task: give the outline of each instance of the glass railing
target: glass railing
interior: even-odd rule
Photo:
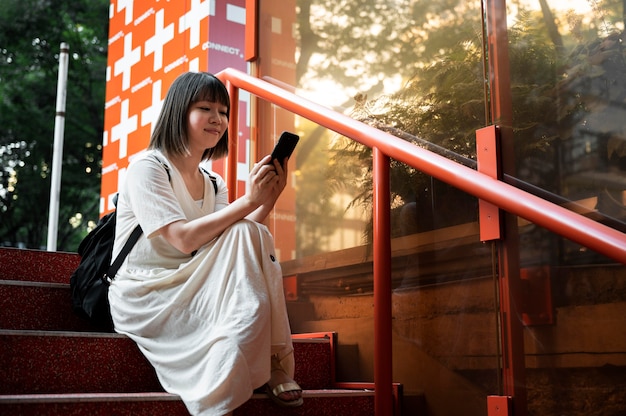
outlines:
[[[477,196],[519,216],[521,241],[538,229],[547,230],[561,241],[585,245],[614,264],[626,258],[626,240],[621,232],[501,181],[495,180],[474,170],[471,160],[452,161],[403,138],[399,138],[306,100],[269,83],[236,71],[226,70],[219,75],[234,88],[240,88],[281,109],[297,115],[294,126],[305,138],[291,163],[296,202],[294,234],[300,248],[290,260],[281,261],[286,278],[297,278],[289,300],[308,304],[307,310],[290,312],[295,331],[337,331],[339,335],[338,381],[373,380],[377,387],[377,404],[385,415],[391,405],[385,386],[396,380],[410,387],[404,390],[408,401],[420,402],[422,395],[441,409],[452,411],[462,402],[467,414],[484,415],[486,396],[501,394],[500,368],[502,348],[498,326],[500,312],[495,245],[481,242],[479,225],[476,220]],[[523,287],[532,293],[544,293],[546,301],[533,300],[526,315],[527,325],[548,325],[553,317],[550,290],[545,294],[554,269],[550,267],[542,279],[536,270],[547,270],[532,262],[524,265]],[[332,245],[350,233],[336,231],[343,226],[352,233],[348,243]],[[275,225],[273,231],[278,239],[292,237],[283,235],[284,229]],[[376,230],[387,214],[389,218],[387,231]],[[346,217],[347,207],[354,209],[353,217]],[[316,143],[306,143],[309,136],[316,136]],[[547,307],[549,317],[542,316],[542,307]],[[311,224],[324,224],[326,228],[315,229]],[[335,196],[343,191],[346,196],[343,200]],[[406,189],[425,191],[410,193]]]

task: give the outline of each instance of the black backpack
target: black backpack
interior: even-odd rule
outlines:
[[[111,265],[112,253],[115,238],[116,210],[101,218],[96,227],[83,239],[78,248],[78,253],[81,257],[80,264],[70,277],[70,283],[72,299],[72,305],[74,312],[86,318],[103,329],[112,330],[113,326],[108,299],[108,289],[111,281],[115,276],[122,263],[142,233],[141,227],[137,225],[113,265]]]
[[[97,226],[81,242],[78,248],[78,253],[81,257],[80,264],[70,277],[70,282],[72,305],[74,312],[90,321],[103,329],[112,331],[113,326],[108,298],[108,291],[110,283],[115,277],[119,268],[134,245],[142,234],[141,226],[137,225],[113,263],[111,265],[112,254],[115,237],[116,215],[116,210],[101,218]],[[218,189],[216,178],[209,174],[216,194]],[[166,170],[171,180],[168,166],[161,162]]]

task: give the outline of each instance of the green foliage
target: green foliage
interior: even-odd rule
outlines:
[[[329,79],[351,90],[371,95],[382,92],[384,84],[388,78],[397,76],[408,79],[455,45],[467,39],[480,39],[481,30],[480,19],[480,2],[467,2],[459,0],[398,0],[382,2],[377,0],[298,0],[298,29],[300,52],[297,67],[297,78],[300,85]]]
[[[299,85],[307,89],[311,80],[330,80],[355,93],[356,106],[353,116],[364,121],[371,122],[381,129],[389,128],[399,132],[410,132],[424,138],[424,132],[442,137],[433,142],[447,141],[467,153],[469,126],[484,125],[482,69],[480,60],[481,24],[480,3],[451,0],[396,0],[390,3],[371,0],[349,1],[315,0],[298,2],[299,11],[300,58],[297,65]],[[371,152],[357,144],[339,139],[335,140],[330,152],[326,175],[328,182],[323,185],[331,189],[343,189],[355,198],[348,208],[358,208],[371,213]],[[441,187],[417,170],[392,161],[393,200],[400,218],[403,202],[433,206],[429,200],[433,187]],[[405,88],[391,96],[377,97],[387,80],[406,80]],[[445,116],[424,112],[416,118],[419,108],[414,108],[417,102],[428,106],[434,103]],[[443,94],[465,94],[468,98],[461,110]],[[466,55],[468,47],[478,48],[470,58]],[[398,220],[398,233],[408,232]],[[471,58],[473,66],[460,68]],[[458,130],[458,134],[448,135],[452,130]],[[425,220],[420,226],[425,227],[429,221]],[[365,230],[366,242],[370,232]],[[449,107],[455,114],[446,113]],[[465,87],[472,91],[459,91]],[[378,98],[368,100],[367,95]],[[423,197],[416,202],[419,194]]]
[[[101,145],[103,121],[109,2],[104,0],[6,0],[0,10],[0,166],[0,244],[21,245],[32,248],[44,247],[46,242],[55,115],[59,49],[61,42],[67,42],[70,48],[61,193],[59,212],[58,250],[75,251],[79,242],[86,233],[86,220],[97,220],[100,183]]]
[[[337,193],[342,193],[342,189],[332,188],[332,182],[327,178],[325,169],[320,169],[320,166],[325,166],[329,163],[328,146],[329,131],[321,129],[317,129],[309,134],[305,134],[309,144],[314,143],[312,147],[307,148],[303,147],[299,150],[297,161],[298,169],[295,173],[297,178],[295,182],[297,196],[296,201],[296,214],[298,221],[297,231],[298,235],[297,258],[304,257],[319,253],[322,247],[327,247],[333,235],[341,226],[346,209],[333,200]],[[301,161],[301,155],[306,155],[306,162]],[[302,126],[304,131],[309,130],[311,126]],[[310,140],[315,135],[321,136]]]
[[[563,141],[580,140],[580,134],[598,136],[599,156],[608,159],[608,165],[626,165],[626,142],[623,138],[623,102],[626,95],[626,54],[622,45],[623,33],[605,33],[596,26],[584,31],[577,23],[583,18],[570,13],[569,18],[574,31],[572,36],[556,36],[565,43],[554,43],[555,34],[548,32],[546,18],[539,13],[521,10],[514,24],[508,31],[509,43],[510,83],[513,105],[513,124],[514,149],[519,178],[555,193],[565,192],[561,185],[566,167],[560,164],[558,150]],[[364,94],[357,95],[353,117],[418,145],[433,144],[466,159],[475,159],[475,131],[490,122],[487,83],[483,75],[484,60],[480,37],[470,35],[475,22],[464,20],[452,28],[458,34],[466,34],[454,41],[441,34],[451,28],[447,26],[428,32],[427,43],[434,42],[439,46],[439,54],[424,65],[397,93],[368,100]],[[405,233],[405,212],[409,206],[419,220],[416,230],[425,230],[472,220],[476,208],[473,199],[423,174],[414,168],[392,161],[391,168],[392,205],[397,208],[394,235]],[[336,142],[334,166],[343,167],[349,161],[358,161],[364,172],[356,177],[355,172],[337,169],[332,173],[341,183],[353,177],[352,187],[359,190],[353,203],[371,210],[372,188],[370,151],[353,142]],[[603,15],[606,22],[613,18],[608,13]]]

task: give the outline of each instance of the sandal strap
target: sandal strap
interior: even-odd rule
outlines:
[[[300,386],[296,383],[294,382],[286,382],[288,383],[283,383],[278,385],[272,389],[272,393],[276,396],[278,396],[283,393],[288,392],[301,392],[302,390]]]
[[[273,355],[271,358],[271,371],[280,371],[285,372],[279,359],[277,355]]]

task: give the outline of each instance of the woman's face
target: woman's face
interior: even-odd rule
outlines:
[[[190,150],[202,153],[206,149],[215,147],[226,130],[228,126],[228,108],[224,105],[219,103],[206,101],[200,101],[192,103],[188,111],[187,130]]]

